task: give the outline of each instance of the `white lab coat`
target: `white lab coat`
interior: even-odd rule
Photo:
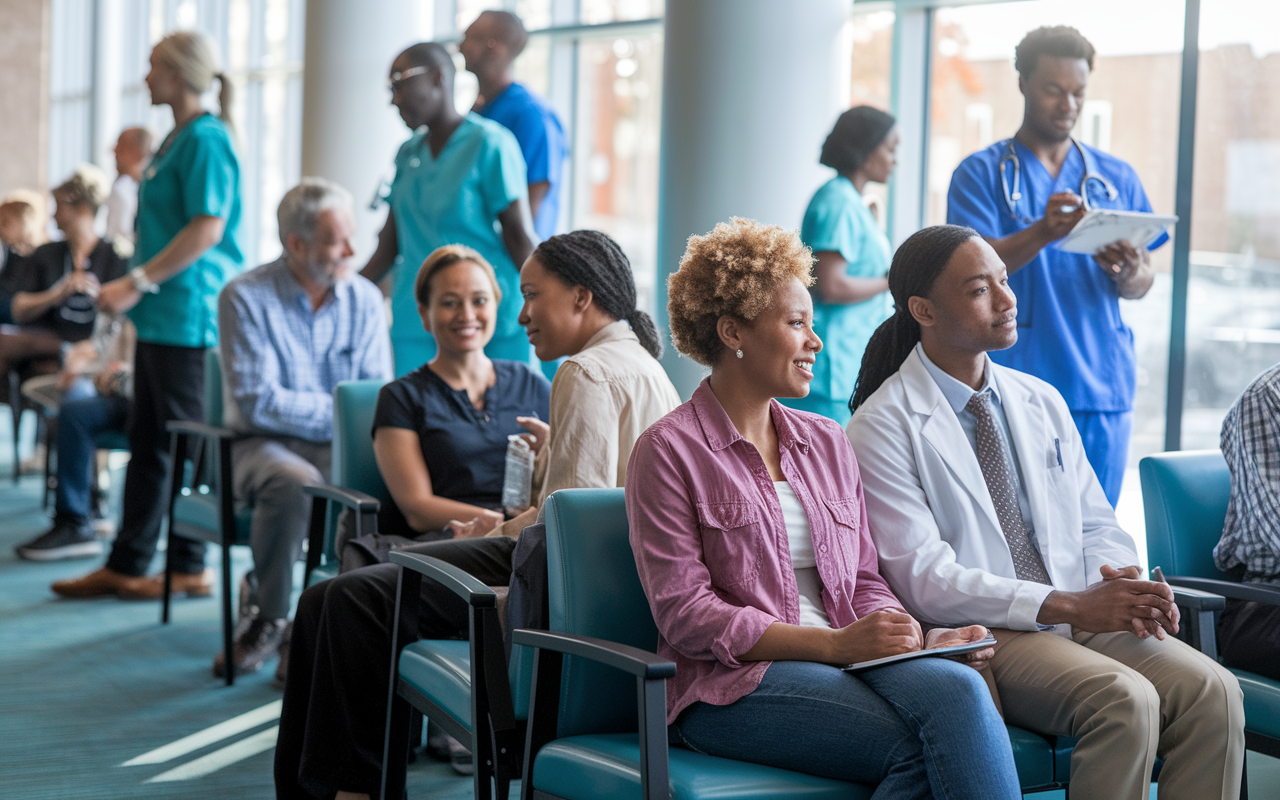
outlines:
[[[900,368],[858,410],[846,428],[861,471],[870,530],[877,547],[881,572],[909,612],[927,622],[948,625],[974,624],[1018,630],[1037,630],[1039,608],[1052,589],[1077,591],[1101,580],[1100,567],[1139,564],[1133,539],[1122,530],[1089,463],[1070,413],[1059,393],[1043,380],[986,361],[1002,401],[1030,505],[1035,538],[1054,586],[1017,580],[1009,550],[976,456],[946,398],[914,349]],[[1070,626],[1062,623],[1054,632],[1070,636]]]

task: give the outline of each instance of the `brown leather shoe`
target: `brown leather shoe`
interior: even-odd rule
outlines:
[[[189,597],[205,597],[211,594],[214,581],[212,569],[206,569],[198,573],[185,573],[173,572],[171,578],[171,594],[175,596],[185,594]],[[132,583],[120,589],[118,593],[121,598],[138,600],[159,599],[163,596],[164,573],[154,575],[135,579]]]
[[[67,598],[84,598],[122,594],[124,590],[145,579],[119,573],[107,567],[103,567],[82,577],[53,583],[50,588],[54,593]]]

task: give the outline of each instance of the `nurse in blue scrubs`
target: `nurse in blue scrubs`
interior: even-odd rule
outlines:
[[[1133,333],[1120,317],[1119,298],[1138,299],[1147,293],[1155,278],[1148,251],[1121,241],[1090,256],[1062,251],[1056,245],[1086,213],[1085,193],[1088,207],[1150,212],[1150,204],[1134,168],[1118,158],[1072,139],[1071,131],[1082,108],[1095,53],[1093,46],[1073,28],[1062,26],[1032,30],[1017,47],[1015,62],[1024,103],[1024,121],[1014,136],[967,157],[954,173],[948,194],[947,222],[974,227],[996,250],[1007,266],[1010,285],[1018,299],[1019,341],[1010,349],[989,354],[996,362],[1040,377],[1060,391],[1073,415],[1089,459],[1111,504],[1118,502],[1126,465],[1136,379]],[[1152,250],[1167,241],[1167,234],[1150,245]]]
[[[838,173],[817,190],[807,208],[801,228],[801,239],[814,252],[815,268],[813,327],[824,346],[817,355],[808,397],[779,400],[788,406],[824,415],[844,425],[850,417],[849,405],[865,348],[874,330],[893,313],[886,277],[890,263],[890,244],[862,198],[867,182],[887,183],[893,169],[899,136],[893,116],[869,106],[859,106],[842,113],[823,145],[819,161]]]
[[[419,43],[405,50],[392,63],[390,79],[392,102],[414,134],[396,154],[396,172],[388,198],[390,210],[377,247],[361,274],[376,282],[394,268],[391,298],[392,317],[391,336],[397,378],[428,362],[435,355],[435,341],[422,329],[413,290],[414,277],[425,257],[441,245],[462,244],[475,249],[493,265],[502,291],[494,335],[485,351],[489,357],[529,362],[532,356],[528,341],[517,320],[521,304],[518,269],[534,248],[528,211],[525,163],[514,135],[500,124],[471,113],[463,116],[454,109],[454,65],[447,51],[436,43]]]

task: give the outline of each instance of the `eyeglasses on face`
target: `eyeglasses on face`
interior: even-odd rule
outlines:
[[[429,67],[419,65],[404,70],[391,73],[389,77],[388,88],[392,95],[395,95],[400,89],[403,83],[410,78],[430,71]]]

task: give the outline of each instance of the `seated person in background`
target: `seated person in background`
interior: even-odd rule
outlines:
[[[132,368],[136,330],[126,317],[99,313],[92,336],[70,347],[60,373],[28,379],[22,386],[23,395],[47,408],[57,410],[57,440],[55,517],[51,529],[16,549],[17,555],[27,560],[44,561],[101,555],[103,547],[94,530],[93,490],[97,475],[95,437],[113,431],[124,434],[132,395]]]
[[[548,419],[550,382],[521,362],[488,359],[483,349],[493,335],[501,293],[493,269],[479,253],[462,245],[448,245],[431,252],[416,276],[415,291],[424,328],[438,343],[433,360],[380,390],[374,421],[374,450],[380,472],[394,501],[379,514],[379,533],[414,538],[435,534],[434,538],[450,538],[449,522],[475,520],[474,535],[485,535],[504,521],[501,505],[508,436],[525,433],[520,421]]]
[[[668,682],[668,722],[685,745],[703,753],[879,786],[877,797],[1019,798],[1021,794],[1008,736],[978,671],[942,657],[915,659],[854,675],[838,666],[943,645],[977,641],[987,635],[982,626],[922,632],[878,574],[876,551],[867,528],[858,465],[837,422],[780,405],[773,397],[802,398],[808,393],[815,356],[824,346],[812,329],[811,254],[794,231],[739,218],[693,238],[669,284],[669,313],[674,343],[681,353],[712,369],[690,400],[642,433],[628,467],[626,501],[633,554],[660,633],[658,653],[677,662],[676,676]],[[962,658],[979,670],[991,654],[989,648]]]
[[[44,231],[43,200],[40,194],[29,190],[19,189],[0,199],[0,273],[13,259],[27,256],[37,247],[47,241]]]
[[[236,639],[233,649],[237,673],[255,672],[276,649],[283,637],[291,596],[293,569],[307,534],[311,500],[301,487],[327,480],[332,432],[332,390],[340,381],[391,377],[390,347],[381,292],[351,269],[355,228],[351,195],[342,187],[321,178],[306,178],[283,197],[278,210],[279,234],[285,251],[281,258],[232,279],[219,296],[219,338],[223,367],[226,426],[249,435],[232,444],[234,494],[252,507],[251,544],[257,588],[254,600],[241,606],[256,606],[256,616]],[[225,672],[222,652],[214,660],[214,674]]]
[[[1213,552],[1217,567],[1246,581],[1280,586],[1280,365],[1276,365],[1255,379],[1245,390],[1223,421],[1220,445],[1231,473],[1231,495],[1222,537]],[[1228,599],[1218,625],[1218,647],[1224,664],[1280,680],[1280,607],[1256,602]]]
[[[865,351],[847,432],[862,470],[868,518],[884,576],[910,613],[932,624],[978,623],[992,628],[998,641],[987,674],[1006,722],[1041,734],[1081,737],[1070,759],[1072,796],[1145,800],[1156,755],[1165,760],[1159,778],[1161,798],[1232,799],[1239,795],[1243,762],[1243,693],[1229,671],[1174,637],[1179,619],[1169,585],[1142,580],[1133,540],[1121,529],[1090,464],[1068,407],[1047,382],[992,362],[986,353],[1011,346],[1018,336],[1016,303],[1003,262],[979,234],[961,226],[936,226],[910,236],[895,253],[888,277],[897,311],[876,332]]]
[[[78,342],[91,336],[97,314],[95,302],[100,285],[127,273],[129,248],[121,252],[112,241],[98,237],[94,229],[95,214],[110,192],[106,174],[95,166],[83,164],[69,179],[52,191],[55,202],[54,220],[66,239],[41,245],[24,258],[14,259],[0,275],[0,295],[11,297],[11,317],[16,326],[0,330],[0,376],[15,368],[26,371],[29,364],[36,373],[45,374],[55,371],[64,342]],[[33,366],[37,361],[48,361],[51,368]],[[0,389],[7,394],[7,382]]]
[[[520,284],[525,303],[519,317],[540,360],[568,357],[551,384],[549,427],[531,424],[547,466],[540,501],[559,489],[622,486],[632,446],[643,429],[678,405],[678,395],[656,358],[662,350],[651,318],[638,309],[630,263],[614,241],[600,232],[583,230],[552,237],[539,246],[521,268]],[[399,566],[379,564],[345,573],[306,590],[300,600],[294,629],[275,760],[277,798],[357,798],[375,795],[379,786],[390,673],[388,660]],[[535,515],[525,513],[484,537],[434,542],[410,548],[457,566],[488,585],[508,584],[519,525],[531,523]],[[431,581],[423,580],[417,635],[424,638],[468,638],[468,608],[458,597]],[[480,532],[484,522],[456,526],[458,537]]]

